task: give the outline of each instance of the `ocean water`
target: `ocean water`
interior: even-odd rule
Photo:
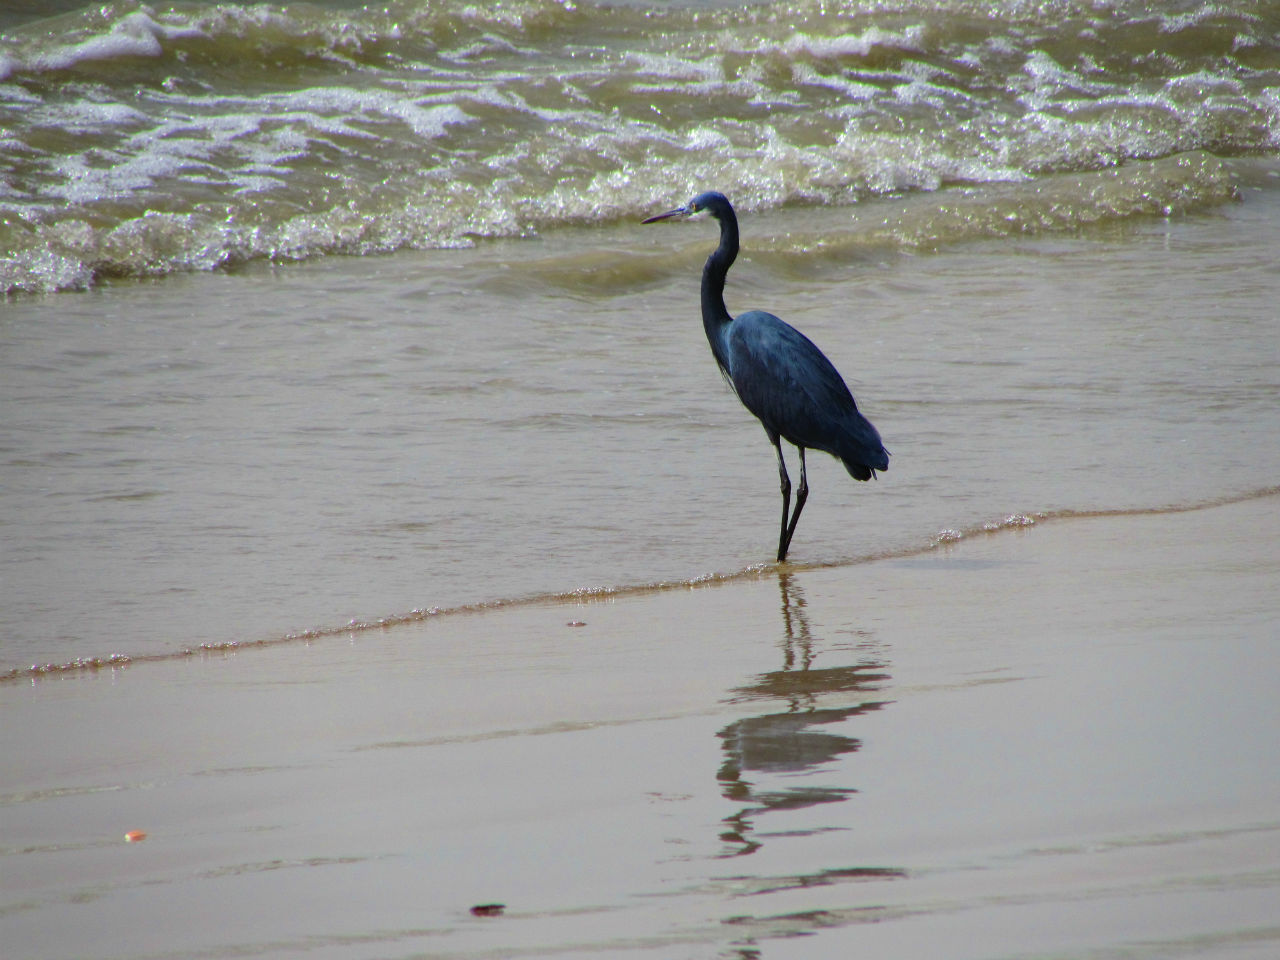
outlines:
[[[698,323],[698,272],[716,237],[710,223],[640,226],[639,219],[715,187],[740,208],[745,249],[727,288],[729,309],[766,308],[800,327],[831,355],[895,458],[878,482],[856,485],[827,457],[810,458],[812,495],[791,551],[795,565],[840,564],[901,553],[1053,513],[1143,510],[1250,496],[1280,478],[1280,271],[1280,4],[1127,3],[647,4],[140,4],[15,8],[0,16],[0,546],[0,669],[9,673],[371,627],[467,606],[754,574],[771,559],[778,513],[776,470],[765,435],[720,382]]]
[[[63,2],[59,17],[2,16],[0,44],[0,291],[85,290],[103,280],[347,254],[474,247],[478,242],[630,221],[701,185],[716,185],[751,213],[818,205],[854,206],[873,197],[970,185],[1005,186],[986,214],[944,203],[886,231],[886,243],[907,245],[1188,209],[1220,202],[1233,190],[1229,174],[1202,155],[1273,154],[1277,146],[1280,11],[1274,3],[934,2],[605,4],[535,0],[491,5],[445,2],[270,4],[121,2],[80,6]],[[1068,186],[1043,178],[1075,173]]]

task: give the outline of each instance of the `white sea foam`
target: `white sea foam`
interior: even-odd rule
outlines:
[[[719,55],[705,57],[696,60],[683,58],[668,54],[641,52],[627,54],[626,60],[642,76],[647,75],[659,77],[669,81],[724,82],[725,78],[722,59]]]
[[[792,76],[797,84],[824,87],[835,91],[853,101],[868,101],[882,92],[878,86],[857,80],[852,80],[837,74],[821,73],[809,63],[796,62],[791,65]]]
[[[143,11],[135,11],[114,22],[106,33],[96,35],[74,44],[62,46],[35,56],[26,67],[37,70],[56,70],[67,69],[83,62],[131,57],[158,57],[164,52],[161,41],[197,35],[199,31],[189,27],[166,24],[159,22]]]
[[[745,47],[743,52],[765,52],[782,53],[789,57],[804,56],[820,58],[865,57],[878,48],[887,48],[917,52],[923,50],[924,26],[913,26],[901,31],[887,30],[873,26],[860,33],[849,33],[827,36],[796,32],[786,40],[779,43],[767,43],[755,48]]]
[[[975,7],[910,3],[845,18],[810,0],[745,10],[664,8],[645,17],[624,6],[601,19],[549,0],[498,13],[445,0],[426,8],[335,12],[326,6],[244,6],[197,2],[175,10],[105,8],[70,17],[54,32],[0,37],[0,98],[6,157],[0,189],[7,221],[31,226],[6,232],[3,256],[20,256],[35,235],[95,274],[236,261],[245,257],[285,257],[454,245],[481,237],[524,236],[561,225],[631,217],[697,185],[717,186],[748,211],[802,202],[855,203],[880,194],[1029,180],[1054,171],[1097,170],[1199,149],[1246,152],[1274,147],[1280,137],[1280,99],[1262,75],[1231,62],[1228,49],[1252,49],[1270,40],[1262,25],[1226,11],[1180,23],[1180,47],[1153,61],[1144,44],[1158,27],[1149,9],[1135,25],[1120,6],[1102,16],[1062,5],[1004,4],[1008,19],[974,17]],[[1060,209],[1019,222],[1067,225],[1116,211],[1175,209],[1199,188],[1219,197],[1217,184],[1190,180],[1168,197],[1158,175],[1149,202],[1059,198]],[[93,224],[90,238],[51,228],[65,221]],[[149,211],[167,211],[190,219],[140,220]],[[974,231],[1008,227],[976,215]],[[73,276],[50,261],[39,261],[50,276]],[[1205,29],[1204,54],[1185,41]],[[173,248],[183,230],[190,230],[189,252]],[[1052,46],[1041,41],[1049,27],[1063,27]],[[1114,68],[1138,35],[1127,66]]]

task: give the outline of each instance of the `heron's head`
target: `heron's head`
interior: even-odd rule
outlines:
[[[704,211],[708,212],[712,217],[720,218],[725,211],[732,212],[732,208],[727,199],[723,194],[713,191],[709,191],[698,195],[686,205],[645,219],[641,223],[646,224],[676,218],[688,218]]]

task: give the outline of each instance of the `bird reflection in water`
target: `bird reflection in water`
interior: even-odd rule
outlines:
[[[819,707],[819,700],[847,700],[852,696],[874,694],[888,677],[885,663],[872,658],[851,666],[817,668],[813,664],[815,653],[803,592],[792,573],[779,572],[784,632],[782,669],[757,676],[752,683],[732,690],[734,703],[761,700],[786,702],[786,710],[738,720],[718,732],[726,758],[717,775],[725,797],[746,805],[725,821],[721,839],[731,846],[725,856],[739,856],[753,852],[763,844],[754,824],[757,818],[766,813],[843,801],[858,791],[851,787],[803,783],[778,789],[763,789],[746,777],[752,774],[768,779],[812,770],[860,748],[860,741],[836,731],[844,720],[884,707],[885,701],[863,700],[851,706]]]

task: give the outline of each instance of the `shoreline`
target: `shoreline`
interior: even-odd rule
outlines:
[[[1074,520],[1168,515],[1206,510],[1280,495],[1280,486],[1269,486],[1188,504],[1169,504],[1149,507],[1104,509],[1073,509],[1006,514],[1002,519],[987,521],[960,529],[944,528],[922,545],[879,553],[851,560],[819,561],[782,564],[764,562],[726,573],[713,573],[686,580],[614,586],[584,587],[544,594],[421,609],[333,626],[320,626],[257,639],[209,642],[164,653],[135,655],[119,653],[70,661],[11,668],[0,673],[0,690],[7,684],[182,660],[186,658],[255,650],[398,628],[446,617],[483,615],[527,606],[570,605],[648,596],[675,591],[724,586],[808,571],[856,567],[864,564],[922,556],[963,540]]]

